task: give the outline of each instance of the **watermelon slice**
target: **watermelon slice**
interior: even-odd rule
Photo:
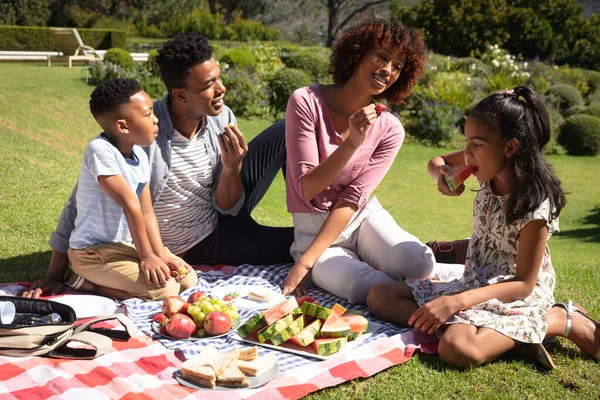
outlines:
[[[304,302],[301,308],[302,312],[309,316],[322,319],[327,319],[331,312],[331,309],[318,305],[314,303]]]
[[[318,334],[321,324],[320,320],[316,319],[295,336],[290,339],[290,341],[298,345],[303,347],[307,346],[313,342]]]
[[[283,317],[289,314],[298,307],[296,299],[291,297],[276,305],[264,312],[263,317],[266,323],[266,325],[270,325],[281,319]]]
[[[272,344],[277,346],[285,342],[293,337],[299,333],[304,329],[304,320],[303,316],[296,319],[283,330],[273,335],[270,340]]]
[[[334,354],[338,352],[346,345],[347,341],[347,337],[339,337],[341,338],[336,338],[316,339],[312,344],[313,347],[318,354],[324,356],[328,356]]]
[[[258,331],[257,336],[260,342],[263,343],[271,338],[278,333],[283,331],[289,325],[293,322],[293,315],[290,313],[283,318],[268,326]]]
[[[472,174],[479,169],[475,166],[471,165],[464,165],[466,166],[459,167],[452,170],[449,175],[445,177],[445,179],[450,189],[453,191],[458,187]]]
[[[311,296],[307,295],[305,296],[303,296],[296,299],[298,304],[298,306],[303,306],[301,305],[305,302],[314,303],[315,301]]]
[[[360,315],[347,314],[340,317],[340,321],[341,320],[350,326],[351,332],[348,338],[350,340],[354,340],[368,330],[368,320],[364,316]]]
[[[341,315],[347,310],[339,305],[335,303],[330,314],[323,325],[320,332],[319,337],[328,338],[336,338],[349,336],[352,332],[349,324],[341,319]]]

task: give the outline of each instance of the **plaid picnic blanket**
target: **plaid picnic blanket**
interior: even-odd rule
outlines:
[[[417,348],[429,353],[436,352],[437,338],[382,322],[381,328],[351,351],[336,355],[324,361],[259,347],[260,354],[274,353],[279,361],[279,375],[260,388],[222,392],[189,389],[178,384],[173,377],[182,361],[196,354],[201,348],[210,344],[224,351],[245,345],[228,336],[196,341],[180,341],[163,339],[155,336],[151,329],[150,317],[160,310],[161,302],[146,302],[133,299],[124,302],[129,316],[142,332],[125,343],[114,341],[112,351],[94,360],[64,360],[36,357],[17,358],[0,356],[0,399],[28,399],[72,398],[77,400],[146,398],[179,399],[187,398],[268,399],[296,399],[314,391],[339,384],[360,377],[367,377],[409,359]],[[277,290],[287,274],[290,264],[270,266],[241,266],[236,269],[201,272],[199,285],[182,294],[184,298],[195,290],[208,292],[222,286],[235,285],[255,285]],[[314,286],[309,286],[310,295],[327,307],[337,303],[354,310],[363,310],[367,319],[372,319],[365,307],[350,304]],[[251,317],[256,311],[240,309],[240,317],[243,322]]]

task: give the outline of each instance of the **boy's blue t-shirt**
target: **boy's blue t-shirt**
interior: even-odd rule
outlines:
[[[149,182],[150,172],[147,154],[139,146],[135,145],[132,150],[131,157],[126,159],[115,146],[111,144],[105,135],[101,134],[90,141],[84,153],[81,167],[76,196],[77,214],[75,221],[75,228],[70,237],[69,244],[72,249],[82,249],[93,245],[120,242],[132,243],[131,235],[123,209],[101,188],[98,182],[98,176],[123,175],[130,187],[139,198],[145,186]]]

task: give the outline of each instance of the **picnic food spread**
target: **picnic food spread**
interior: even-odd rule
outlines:
[[[221,335],[230,331],[239,317],[238,312],[232,302],[228,302],[218,297],[214,297],[201,292],[196,292],[189,296],[188,302],[176,296],[171,296],[164,300],[162,307],[162,312],[155,315],[152,320],[159,325],[159,333],[163,336],[178,339],[187,339],[191,337],[201,338],[208,335],[212,336]]]
[[[215,388],[216,385],[233,388],[243,388],[251,386],[247,376],[253,377],[260,376],[277,364],[277,358],[272,355],[258,356],[258,350],[256,346],[242,349],[236,348],[232,351],[228,352],[219,352],[212,346],[208,346],[197,355],[184,362],[180,367],[181,375],[183,379],[190,381],[209,388]]]
[[[320,305],[307,295],[298,299],[291,297],[265,311],[251,318],[238,328],[237,332],[243,339],[254,334],[260,343],[269,343],[278,347],[288,341],[303,348],[310,345],[319,356],[328,356],[339,352],[348,342],[357,338],[368,330],[368,321],[364,316],[347,313],[345,308],[338,304],[328,308]]]

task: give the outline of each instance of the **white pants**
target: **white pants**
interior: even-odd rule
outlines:
[[[365,303],[370,288],[375,284],[397,280],[426,278],[432,271],[436,262],[431,249],[422,243],[414,236],[399,227],[391,215],[383,209],[377,199],[373,197],[363,209],[359,210],[341,234],[316,262],[311,271],[311,279],[314,284],[352,303]],[[297,261],[306,251],[318,233],[330,213],[293,213],[295,241],[291,248],[292,257]]]

